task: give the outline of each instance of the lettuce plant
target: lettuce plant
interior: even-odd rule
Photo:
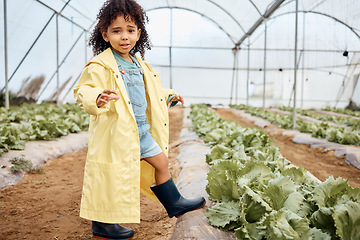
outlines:
[[[44,104],[24,104],[18,107],[11,107],[10,109],[0,108],[0,156],[3,151],[14,150],[24,150],[26,141],[41,140],[50,140],[73,133],[83,131],[88,129],[89,119],[89,115],[82,110],[77,104],[67,104],[61,105],[42,103]]]
[[[225,231],[233,230],[237,239],[259,240],[268,239],[274,240],[285,239],[294,239],[303,240],[314,239],[318,240],[343,239],[349,240],[360,239],[360,189],[350,187],[345,179],[329,177],[326,181],[319,183],[315,182],[305,168],[288,167],[290,162],[281,156],[279,149],[271,144],[271,139],[260,130],[243,128],[233,122],[223,120],[210,109],[201,105],[193,105],[190,117],[193,122],[193,129],[204,139],[205,143],[212,147],[211,152],[206,157],[206,161],[211,165],[207,177],[208,182],[206,189],[210,199],[215,203],[213,207],[207,209],[206,214],[210,224]]]
[[[313,137],[326,139],[329,141],[349,145],[355,145],[360,146],[360,132],[359,128],[360,124],[360,120],[350,120],[346,122],[341,122],[353,126],[353,129],[351,130],[341,127],[331,125],[323,119],[322,123],[317,123],[305,121],[297,117],[295,128],[300,131],[306,133],[310,133]],[[274,112],[266,111],[265,112],[260,108],[242,105],[231,105],[232,108],[244,110],[252,115],[266,119],[281,128],[288,129],[292,129],[292,114],[279,114]]]

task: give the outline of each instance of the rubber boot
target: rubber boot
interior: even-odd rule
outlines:
[[[171,177],[169,180],[161,184],[156,186],[152,186],[151,189],[165,208],[170,218],[174,216],[178,218],[187,212],[195,210],[205,205],[205,198],[201,197],[194,199],[187,199],[182,197],[174,183]]]
[[[129,239],[133,237],[134,236],[134,232],[132,229],[124,227],[118,224],[112,224],[104,223],[93,221],[92,224],[92,230],[93,236],[94,238],[109,239]]]

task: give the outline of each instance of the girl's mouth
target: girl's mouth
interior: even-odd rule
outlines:
[[[120,47],[125,48],[127,48],[131,45],[129,44],[121,44]]]

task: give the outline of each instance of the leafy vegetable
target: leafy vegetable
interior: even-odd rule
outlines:
[[[206,212],[206,215],[212,225],[224,229],[232,223],[230,222],[236,222],[239,220],[241,212],[239,202],[231,201],[230,202],[222,203],[217,203],[211,208]],[[230,230],[229,227],[228,230]]]
[[[281,239],[297,239],[301,240],[316,239],[360,239],[358,228],[360,224],[360,189],[351,188],[345,179],[330,177],[322,183],[315,182],[304,168],[289,168],[290,162],[281,156],[279,149],[271,144],[271,139],[262,131],[256,129],[242,128],[234,122],[223,120],[210,109],[201,105],[193,105],[190,117],[193,122],[193,128],[211,148],[211,153],[206,156],[206,161],[211,165],[207,177],[208,182],[206,189],[210,199],[216,204],[207,210],[206,215],[211,224],[225,231],[233,230],[237,239],[261,240],[266,239],[276,240]],[[328,131],[318,130],[323,135]]]
[[[345,240],[360,239],[360,233],[359,229],[360,223],[360,204],[357,202],[349,201],[343,204],[340,204],[335,207],[333,216],[336,228],[336,232],[338,236]]]
[[[313,137],[324,138],[332,142],[343,144],[355,145],[360,146],[360,120],[356,119],[340,120],[337,121],[343,124],[347,124],[353,127],[353,130],[346,129],[345,127],[334,126],[327,123],[325,118],[316,117],[317,115],[302,111],[300,112],[323,121],[321,123],[309,122],[303,120],[297,117],[296,124],[296,129],[302,132],[312,134]],[[248,113],[268,120],[279,127],[286,129],[293,129],[292,120],[292,114],[279,114],[274,112],[268,111],[264,111],[260,108],[242,105],[231,105],[232,108],[244,110]]]
[[[0,156],[3,151],[14,150],[24,150],[26,141],[41,140],[49,140],[64,136],[70,133],[76,133],[88,129],[89,117],[77,104],[65,104],[60,106],[53,104],[42,103],[44,104],[24,104],[19,107],[11,107],[10,109],[0,108]]]

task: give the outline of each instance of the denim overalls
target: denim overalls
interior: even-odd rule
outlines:
[[[147,122],[146,111],[147,105],[144,82],[143,79],[143,71],[140,65],[137,61],[136,58],[130,55],[130,56],[133,61],[133,63],[130,62],[121,57],[120,55],[113,51],[114,56],[118,65],[120,73],[121,73],[125,86],[131,102],[135,117],[138,128],[140,143],[140,154],[141,159],[154,156],[160,154],[162,151],[158,145],[149,132],[150,126]]]

